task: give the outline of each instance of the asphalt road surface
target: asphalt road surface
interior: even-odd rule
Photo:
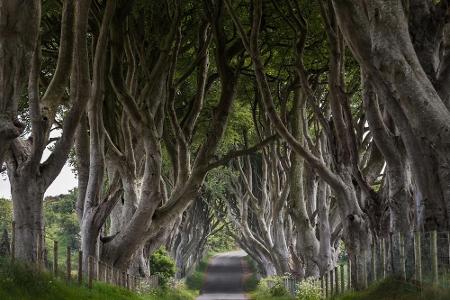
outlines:
[[[243,268],[244,262],[243,258],[247,255],[244,251],[236,251],[232,252],[223,253],[213,257],[208,264],[204,285],[197,300],[248,300],[244,293],[243,287],[244,277],[244,272]]]

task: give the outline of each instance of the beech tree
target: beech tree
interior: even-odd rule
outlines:
[[[217,209],[217,205],[212,205],[208,202],[216,201],[211,198],[206,198],[207,194],[203,191],[201,196],[196,199],[184,213],[180,225],[176,227],[171,238],[172,242],[168,245],[175,260],[177,268],[176,278],[183,278],[190,274],[197,265],[202,259],[207,250],[206,246],[209,236],[213,235],[224,228],[224,224],[221,223],[221,220],[216,218],[212,210]]]
[[[269,141],[264,141],[249,149],[229,153],[221,158],[216,158],[216,152],[222,139],[235,96],[235,91],[242,61],[239,57],[242,52],[237,38],[226,44],[226,33],[222,20],[223,9],[220,5],[209,3],[199,7],[194,6],[205,18],[200,21],[194,20],[197,31],[195,62],[185,70],[177,71],[178,60],[192,49],[191,39],[183,41],[183,30],[186,20],[185,7],[179,3],[169,6],[164,3],[144,4],[144,11],[161,6],[167,10],[170,24],[158,37],[148,36],[147,32],[137,30],[145,27],[146,18],[135,11],[139,9],[128,2],[117,8],[110,25],[111,52],[109,73],[101,73],[103,68],[99,67],[99,92],[104,87],[115,104],[111,104],[109,114],[115,114],[120,121],[105,123],[101,108],[107,106],[106,98],[102,101],[103,93],[92,99],[88,111],[90,143],[88,148],[86,131],[80,132],[77,150],[80,162],[90,152],[90,165],[80,163],[78,167],[83,167],[80,188],[82,192],[78,206],[82,221],[82,242],[83,254],[87,256],[94,255],[101,244],[101,258],[120,268],[127,268],[133,259],[139,270],[149,269],[144,266],[143,250],[146,243],[151,241],[152,245],[164,243],[183,212],[197,197],[208,170],[226,163],[235,156],[253,151]],[[210,127],[204,132],[195,130],[209,90],[218,78],[220,82],[218,101],[215,107]],[[184,94],[178,95],[178,90],[194,73],[196,77],[195,91],[188,103],[189,109],[182,116],[178,110],[178,99],[185,101]],[[209,72],[209,48],[214,37],[216,74]],[[112,212],[113,222],[108,236],[97,241],[101,229]],[[168,174],[163,173],[163,153],[167,153],[170,165]],[[113,5],[108,3],[102,20],[109,18]],[[103,184],[107,178],[109,185],[108,191],[103,191]],[[105,84],[102,75],[110,79]],[[142,39],[148,43],[138,44]],[[155,40],[162,42],[156,45]],[[158,17],[155,22],[162,21]]]
[[[88,76],[87,63],[87,26],[90,1],[63,1],[61,12],[59,43],[57,37],[41,35],[40,27],[47,25],[41,23],[41,1],[35,1],[24,3],[13,1],[6,1],[1,9],[2,19],[9,21],[2,23],[1,44],[6,46],[2,48],[2,100],[2,139],[1,160],[6,162],[11,188],[16,226],[16,254],[19,259],[30,261],[36,260],[38,243],[43,245],[43,232],[44,228],[42,206],[44,193],[59,173],[66,161],[73,142],[74,135],[88,98],[88,92],[85,88],[85,80]],[[41,162],[44,151],[49,143],[53,142],[50,133],[56,123],[57,110],[69,101],[69,107],[65,114],[61,135],[57,140],[50,155],[45,161]],[[26,102],[30,119],[31,131],[28,138],[19,137],[25,126],[19,121],[18,104],[24,92],[25,86],[27,91]],[[41,54],[47,42],[49,45],[58,44],[56,67],[52,69],[42,69],[41,64],[43,58]],[[55,21],[55,16],[50,13],[44,16]],[[70,98],[67,93],[70,76]],[[49,82],[44,87],[40,82]]]
[[[448,1],[435,2],[426,0],[404,2],[396,1],[332,1],[332,6],[336,13],[340,28],[353,54],[363,70],[379,101],[385,106],[388,113],[399,132],[411,165],[411,169],[417,189],[416,196],[417,203],[424,206],[423,215],[417,216],[419,226],[429,230],[434,229],[447,230],[449,225],[449,167],[448,149],[449,145],[449,110],[447,84],[448,78],[447,27]],[[401,175],[392,175],[399,183],[403,180]],[[389,159],[394,157],[390,154]]]

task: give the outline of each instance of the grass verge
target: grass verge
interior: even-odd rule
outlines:
[[[245,272],[246,272],[244,281],[243,286],[245,293],[249,293],[256,290],[258,286],[257,270],[256,264],[248,255],[244,258],[245,262]]]
[[[450,289],[444,289],[427,284],[420,287],[412,283],[402,281],[390,278],[370,286],[367,290],[356,292],[350,292],[336,298],[336,300],[450,300]]]
[[[18,264],[13,264],[4,259],[0,261],[0,299],[5,300],[81,300],[79,299],[95,300],[191,300],[195,299],[196,293],[193,291],[189,291],[181,287],[175,289],[155,290],[147,294],[142,295],[117,287],[102,283],[95,283],[92,289],[72,283],[68,283],[61,279],[55,278],[50,274],[31,269],[28,267]]]
[[[257,290],[247,294],[251,300],[292,300],[296,299],[290,296],[272,296],[262,291],[258,290]]]
[[[193,272],[193,273],[188,276],[187,277],[185,281],[186,285],[186,286],[189,290],[200,291],[202,288],[204,283],[209,260],[214,254],[210,253],[207,253],[209,254],[205,256],[205,258],[201,260]]]

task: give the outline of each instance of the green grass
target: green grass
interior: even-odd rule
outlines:
[[[411,283],[404,282],[400,280],[391,279],[387,279],[371,286],[366,290],[358,292],[354,292],[348,293],[336,298],[336,300],[446,300],[450,299],[450,290],[438,288],[428,284],[421,287],[421,288]]]
[[[199,291],[202,289],[204,282],[206,274],[206,270],[208,265],[209,260],[213,255],[212,253],[208,253],[208,254],[205,258],[201,260],[196,268],[193,273],[188,276],[185,281],[186,285],[189,290],[195,290]]]
[[[247,256],[243,259],[245,259],[248,269],[251,273],[248,278],[246,278],[243,285],[244,289],[244,291],[249,292],[255,291],[256,290],[258,285],[257,270],[256,263],[249,257],[251,256]]]
[[[280,296],[276,297],[268,295],[265,293],[259,290],[249,293],[248,294],[252,300],[293,300],[296,299],[290,296]]]
[[[161,290],[156,290],[144,295],[139,295],[128,290],[101,283],[96,283],[92,289],[72,283],[68,284],[64,280],[58,279],[47,273],[37,271],[18,264],[13,264],[4,260],[0,260],[0,299],[5,300],[52,300],[56,299],[61,300],[80,300],[82,299],[95,300],[190,300],[195,299],[196,293],[182,288]]]
[[[147,300],[191,300],[195,299],[198,295],[198,291],[189,290],[184,288],[177,288],[179,289],[157,290],[156,290],[150,294],[141,296],[142,297],[138,299]]]

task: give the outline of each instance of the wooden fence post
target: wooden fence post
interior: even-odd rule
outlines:
[[[381,274],[381,278],[384,279],[386,278],[386,248],[384,245],[384,238],[380,240],[380,256]]]
[[[447,245],[448,249],[447,256],[448,254],[448,259],[447,264],[448,262],[447,268],[447,272],[450,273],[450,232],[447,232]]]
[[[129,275],[130,274],[126,273],[126,287],[129,291],[130,289],[130,284]]]
[[[93,258],[94,257],[90,256],[88,258],[88,285],[89,289],[92,289],[93,285],[94,267],[94,263]]]
[[[67,281],[70,281],[71,279],[71,250],[69,246],[67,247],[66,258],[66,275]]]
[[[350,258],[348,261],[347,275],[348,285],[348,290],[351,290],[352,286],[352,266]]]
[[[415,266],[415,277],[416,281],[421,282],[422,282],[422,267],[421,258],[422,254],[421,247],[421,234],[420,230],[415,232],[414,241],[414,246]]]
[[[405,238],[403,234],[401,233],[398,234],[399,242],[399,246],[400,272],[401,276],[403,280],[406,280],[406,269],[405,260],[406,262],[405,255]]]
[[[337,265],[334,270],[335,282],[335,293],[337,296],[340,292],[340,288],[339,284],[340,282],[339,274],[339,270],[338,265]]]
[[[335,283],[334,278],[334,269],[331,269],[330,272],[330,295],[332,298],[335,294],[335,290],[334,283]]]
[[[41,271],[41,255],[42,251],[41,238],[39,233],[38,236],[36,240],[36,265],[39,271],[40,269]]]
[[[376,251],[377,249],[376,244],[377,243],[373,242],[371,252],[371,272],[372,273],[371,280],[373,282],[377,280],[377,276],[376,263],[377,262],[376,257]]]
[[[432,280],[433,284],[437,284],[438,282],[438,259],[437,240],[437,231],[435,230],[434,229],[431,233],[431,246],[430,244],[431,250],[432,270]]]
[[[54,241],[53,246],[53,272],[55,277],[59,274],[57,274],[58,272],[58,241]]]
[[[78,284],[81,285],[82,285],[83,277],[83,253],[80,249],[78,252]]]
[[[13,262],[15,259],[15,250],[16,234],[15,229],[16,231],[16,225],[15,221],[12,221],[11,236],[11,257]]]
[[[368,280],[367,263],[367,251],[366,251],[363,256],[363,266],[361,274],[364,287],[365,288],[369,287],[368,286]]]
[[[329,272],[326,272],[325,275],[325,298],[327,299],[329,296],[330,295],[329,290]]]
[[[112,276],[112,272],[113,272],[112,266],[108,265],[107,266],[108,273],[107,276],[107,282],[111,284],[113,284]]]
[[[96,269],[95,276],[95,280],[98,280],[96,281],[100,280],[100,275],[101,277],[100,270],[100,260],[97,258],[95,258],[96,264],[95,263]]]
[[[324,285],[324,276],[322,276],[320,277],[321,291],[321,296],[323,297],[325,296]]]
[[[345,286],[344,273],[345,275],[344,269],[344,265],[340,265],[340,272],[341,288],[341,293],[344,293],[345,291]]]
[[[119,269],[116,269],[116,285],[119,286],[120,286],[121,282],[121,280],[122,274],[121,274]]]
[[[104,282],[107,283],[108,283],[108,274],[107,276],[108,270],[108,265],[105,263],[103,263],[104,273]]]

